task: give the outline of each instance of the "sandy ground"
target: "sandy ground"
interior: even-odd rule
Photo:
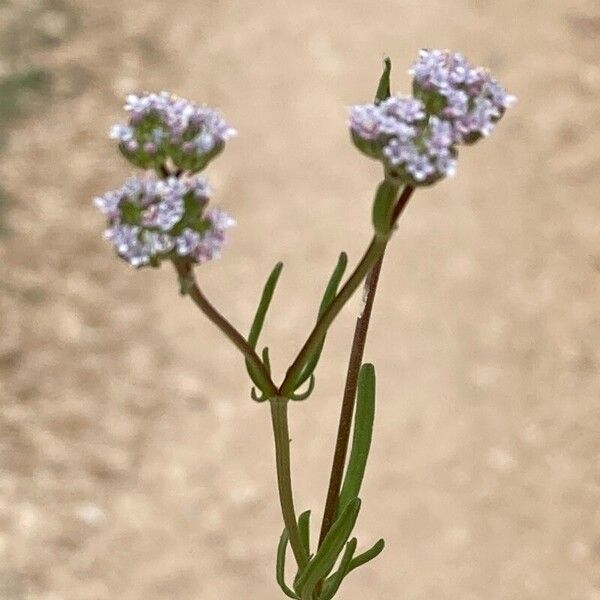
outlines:
[[[1,600],[123,600],[281,598],[272,573],[276,541],[281,530],[267,408],[250,401],[240,358],[177,292],[172,272],[135,272],[118,262],[100,236],[102,220],[90,203],[93,195],[118,185],[129,171],[106,136],[110,123],[120,119],[123,95],[133,89],[166,89],[220,107],[241,134],[209,171],[216,198],[239,222],[224,260],[201,269],[203,288],[243,330],[247,329],[263,279],[277,259],[286,265],[266,333],[279,374],[294,355],[313,319],[323,285],[341,248],[356,261],[370,235],[369,206],[379,170],[351,147],[345,127],[345,106],[371,98],[384,52],[395,60],[394,90],[408,90],[407,67],[420,46],[451,47],[494,69],[520,101],[490,140],[463,153],[458,178],[417,194],[405,214],[388,255],[367,354],[379,370],[379,401],[375,440],[358,531],[363,546],[384,535],[389,545],[379,561],[351,576],[339,596],[345,600],[600,600],[600,193],[600,6],[596,0],[490,0],[249,2],[182,0],[177,2],[6,0],[0,2],[0,91],[13,93],[0,104],[2,221],[6,232],[0,239],[0,594]],[[348,348],[357,300],[343,312],[328,341],[314,397],[291,411],[298,506],[321,513]]]

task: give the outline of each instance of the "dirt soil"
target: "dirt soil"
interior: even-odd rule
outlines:
[[[272,441],[267,407],[253,403],[239,356],[178,292],[170,269],[136,272],[117,260],[101,237],[102,219],[90,202],[94,195],[117,186],[130,171],[106,135],[111,124],[122,118],[123,96],[131,90],[166,89],[220,108],[241,134],[209,170],[216,201],[238,218],[224,259],[200,269],[204,290],[242,330],[248,327],[263,280],[278,259],[286,264],[265,337],[273,350],[275,371],[281,375],[311,326],[325,281],[341,248],[356,262],[370,236],[369,208],[380,171],[349,144],[345,106],[371,98],[385,52],[394,59],[394,91],[409,90],[408,66],[420,46],[450,47],[492,68],[520,101],[490,139],[462,153],[458,177],[416,195],[404,215],[387,257],[367,355],[379,370],[376,434],[357,534],[363,547],[382,536],[389,542],[383,556],[348,579],[338,597],[347,600],[600,600],[600,6],[596,0],[309,1],[303,2],[2,0],[0,4],[0,211],[0,599],[5,600],[168,600],[282,598],[273,578],[274,551],[282,524],[275,492]],[[299,509],[321,514],[348,349],[359,299],[354,299],[337,322],[327,343],[313,398],[291,408],[294,466]]]

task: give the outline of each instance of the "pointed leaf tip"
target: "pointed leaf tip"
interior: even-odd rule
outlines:
[[[285,565],[286,553],[289,539],[288,534],[286,529],[284,529],[281,535],[277,550],[276,571],[276,580],[281,589],[287,597],[297,600],[299,598],[287,585],[285,581]]]
[[[387,55],[384,59],[384,68],[378,86],[375,97],[375,104],[378,104],[384,100],[390,97],[391,93],[390,84],[390,77],[392,64],[390,59]]]
[[[283,262],[278,262],[273,269],[264,286],[259,303],[248,337],[248,343],[253,349],[256,348],[257,342],[263,327],[266,315],[268,310],[283,266]],[[260,378],[254,366],[247,360],[245,362],[248,373],[255,385],[260,388]],[[269,371],[269,366],[265,365]]]
[[[365,564],[369,562],[381,554],[381,553],[385,547],[385,543],[384,539],[379,539],[371,548],[355,557],[351,561],[348,567],[347,574]]]
[[[346,252],[341,252],[333,272],[326,287],[318,312],[318,318],[320,318],[334,299],[337,293],[348,262],[348,258]],[[325,343],[325,338],[324,336],[312,355],[308,359],[301,374],[295,383],[294,388],[296,390],[311,377],[317,366]]]
[[[338,557],[344,548],[354,527],[360,510],[361,502],[359,498],[354,498],[345,508],[341,514],[336,520],[313,558],[302,572],[296,582],[295,588],[303,600],[312,600],[314,590],[319,581],[326,577],[333,568]]]
[[[347,544],[343,555],[340,562],[338,570],[326,580],[323,590],[323,593],[319,600],[331,600],[337,592],[342,582],[349,571],[349,567],[357,547],[357,538],[352,538]]]
[[[251,346],[255,348],[265,320],[266,314],[270,304],[283,267],[283,262],[278,262],[273,269],[264,286],[256,313],[248,337],[248,341]]]
[[[308,511],[303,512],[298,519],[298,527],[301,539],[305,547],[306,553],[310,557],[310,522],[311,510],[306,510]]]

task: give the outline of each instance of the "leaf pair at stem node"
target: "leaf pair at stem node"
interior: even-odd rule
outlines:
[[[284,264],[278,262],[272,271],[265,284],[253,322],[248,337],[248,344],[255,349]],[[293,386],[294,392],[288,395],[290,400],[301,401],[307,399],[314,390],[315,382],[314,372],[319,362],[325,341],[325,335],[323,335],[313,352],[309,355],[298,378]],[[326,287],[318,312],[319,320],[335,298],[347,265],[347,253],[342,252]],[[255,401],[260,402],[270,399],[268,393],[261,389],[255,367],[246,360],[246,367],[249,375],[261,394],[259,395],[253,386],[251,396]],[[270,374],[270,365],[267,347],[263,351],[263,361]],[[297,391],[308,381],[307,389],[303,392]]]

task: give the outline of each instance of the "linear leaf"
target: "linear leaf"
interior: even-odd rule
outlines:
[[[280,275],[284,264],[279,261],[275,266],[265,284],[253,322],[248,337],[248,343],[252,348],[256,348],[257,342],[263,327],[266,315],[269,307]],[[250,362],[246,360],[246,366],[248,373],[255,384],[260,389],[259,380],[255,368]]]
[[[380,539],[368,550],[360,554],[352,559],[348,568],[347,574],[372,560],[378,556],[383,550],[385,546],[385,541],[382,539]]]
[[[285,566],[286,554],[289,537],[286,529],[284,529],[280,538],[277,551],[276,570],[276,581],[287,597],[298,600],[300,598],[285,584]]]
[[[354,424],[353,438],[350,456],[338,502],[338,511],[343,511],[345,507],[351,500],[359,495],[366,467],[372,439],[375,409],[375,397],[376,379],[374,366],[369,363],[364,363],[359,372],[357,397]]]
[[[389,57],[385,57],[384,62],[384,69],[380,79],[376,93],[375,100],[375,104],[378,104],[382,101],[390,97],[391,93],[390,86],[391,60]]]
[[[255,348],[264,323],[265,317],[272,299],[275,289],[283,267],[283,262],[278,262],[275,266],[265,284],[257,310],[252,324],[248,338],[248,342],[251,347]]]
[[[334,523],[315,555],[296,582],[295,588],[303,600],[311,600],[316,584],[329,574],[346,543],[355,525],[361,505],[361,500],[355,497],[346,507],[340,516]]]
[[[304,545],[306,552],[306,556],[310,555],[310,522],[311,510],[306,510],[308,511],[303,512],[298,519],[298,527],[301,539]]]
[[[398,192],[398,186],[384,179],[379,186],[373,203],[372,216],[372,221],[377,234],[385,238],[389,237],[391,226],[391,218]]]
[[[335,297],[339,286],[347,265],[347,256],[345,252],[341,252],[336,265],[325,290],[318,312],[319,319],[327,309]],[[296,389],[309,379],[315,370],[321,355],[325,340],[325,336],[309,358],[295,386]]]
[[[322,594],[319,598],[319,600],[330,600],[334,597],[347,573],[351,561],[357,546],[357,539],[354,538],[347,544],[338,569],[332,576],[328,578],[324,585]]]
[[[271,374],[271,368],[269,352],[269,348],[265,346],[263,349],[262,354],[262,359],[269,374]]]

